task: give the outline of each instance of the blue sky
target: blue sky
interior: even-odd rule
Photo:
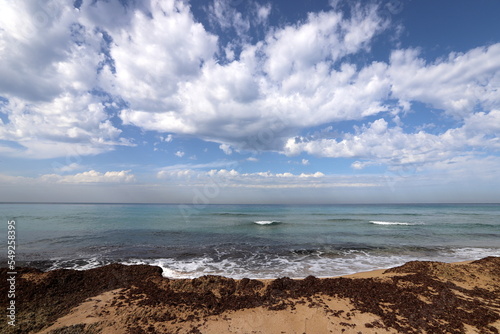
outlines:
[[[391,202],[500,202],[500,22],[500,2],[496,0],[466,1],[391,0],[387,1],[259,1],[243,0],[187,1],[165,0],[133,1],[0,1],[0,201],[111,202],[141,202],[206,204],[225,203],[368,203]]]

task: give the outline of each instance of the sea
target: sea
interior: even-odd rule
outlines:
[[[4,221],[2,234],[4,250],[0,255],[1,267],[7,267],[7,230],[9,221],[15,221],[16,266],[30,266],[47,271],[61,268],[83,270],[114,263],[155,265],[162,268],[164,276],[170,278],[192,278],[207,275],[221,275],[234,278],[257,278],[261,279],[282,277],[303,278],[312,275],[319,277],[330,277],[397,266],[413,260],[423,260],[452,262],[478,259],[489,256],[500,256],[500,204],[417,204],[377,205],[176,205],[148,204],[0,204],[0,216]]]

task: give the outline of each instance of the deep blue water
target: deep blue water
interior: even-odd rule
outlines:
[[[368,205],[320,205],[316,206],[254,205],[212,205],[206,206],[123,204],[0,204],[0,215],[3,219],[5,232],[8,219],[16,219],[17,261],[19,265],[29,265],[43,269],[68,268],[85,269],[113,262],[154,264],[162,267],[166,277],[195,277],[207,274],[254,278],[322,276],[333,276],[399,265],[411,260],[456,261],[478,259],[489,255],[500,256],[500,204]],[[6,265],[6,245],[0,260]],[[7,245],[6,232],[4,236],[3,244]]]

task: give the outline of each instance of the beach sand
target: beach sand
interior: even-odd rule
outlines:
[[[44,273],[32,268],[19,268],[16,286],[16,327],[10,327],[5,320],[0,326],[0,333],[42,333],[46,334],[85,333],[329,333],[500,333],[500,257],[489,257],[476,261],[450,264],[437,262],[417,261],[395,268],[340,277],[319,279],[313,277],[297,280],[286,278],[271,280],[238,280],[217,276],[205,276],[200,278],[171,280],[161,277],[161,268],[143,265],[130,266],[115,264],[85,271],[57,270]],[[7,296],[7,289],[3,283],[1,294]],[[2,307],[6,307],[6,298],[2,298]],[[3,278],[8,270],[2,269]]]

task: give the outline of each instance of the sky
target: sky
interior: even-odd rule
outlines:
[[[274,1],[256,0],[76,0],[0,0],[0,202],[183,203],[201,205],[225,203],[275,204],[500,202],[500,0],[375,0],[371,1],[313,0]]]

